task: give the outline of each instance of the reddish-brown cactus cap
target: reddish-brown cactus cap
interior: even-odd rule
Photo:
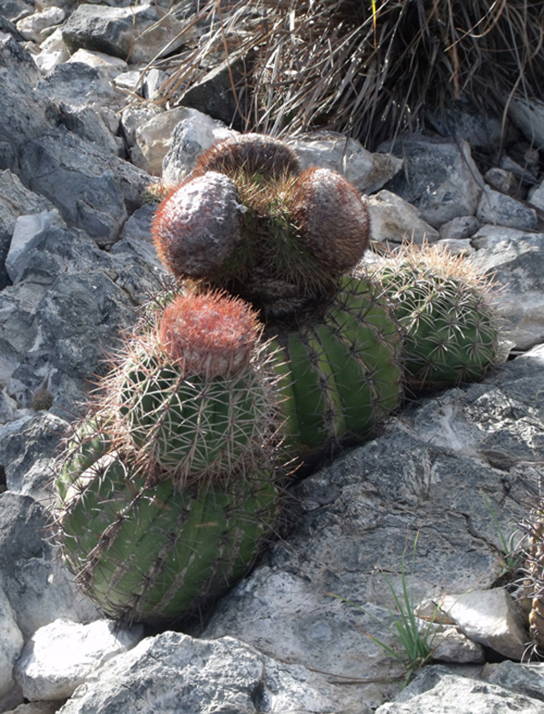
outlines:
[[[355,187],[337,172],[322,168],[310,168],[301,175],[295,188],[292,207],[294,220],[307,247],[318,259],[322,265],[329,267],[334,272],[341,273],[354,267],[359,261],[368,245],[370,232],[368,211],[364,201]]]
[[[256,314],[247,303],[240,299],[229,297],[222,293],[213,292],[202,294],[190,294],[178,296],[165,310],[159,325],[159,338],[162,349],[175,361],[183,366],[186,374],[226,375],[238,370],[250,362],[252,350],[261,334],[262,328]]]

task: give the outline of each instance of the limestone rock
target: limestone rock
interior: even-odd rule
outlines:
[[[455,620],[462,632],[471,639],[498,652],[506,657],[513,659],[521,659],[530,637],[523,627],[520,614],[511,597],[503,588],[484,591],[472,591],[457,595],[449,594],[445,597],[441,608]]]
[[[288,142],[299,158],[302,170],[315,166],[331,169],[340,173],[362,193],[372,193],[382,188],[402,167],[402,159],[387,153],[372,153],[366,150],[359,141],[336,133],[317,133],[289,140]]]
[[[22,650],[24,642],[22,634],[17,624],[15,614],[2,588],[2,584],[0,579],[0,710],[6,710],[2,705],[2,701],[11,697],[15,694],[16,684],[13,675],[13,667]]]
[[[537,699],[544,702],[544,663],[535,662],[529,663],[517,663],[507,660],[503,662],[495,664],[488,664],[484,667],[481,675],[484,680],[520,694]]]
[[[25,39],[34,41],[39,44],[52,32],[51,28],[63,22],[66,15],[65,11],[59,7],[50,7],[27,16],[18,22],[16,26],[18,31],[22,34]]]
[[[535,210],[518,201],[512,197],[486,187],[481,197],[477,210],[477,217],[483,223],[508,226],[521,230],[535,230],[537,226],[537,215]]]
[[[402,197],[419,210],[422,218],[436,228],[459,216],[475,215],[483,188],[483,180],[476,165],[472,159],[469,145],[466,141],[453,142],[447,139],[434,139],[417,135],[409,135],[396,141],[391,149],[394,154],[404,159],[404,169],[387,184],[386,188]]]
[[[423,220],[418,210],[398,195],[384,189],[369,197],[367,203],[370,219],[372,240],[379,242],[388,242],[400,243],[406,240],[421,243],[425,240],[431,243],[439,239],[439,232]]]
[[[103,714],[116,714],[120,711],[139,711],[144,697],[146,710],[158,708],[164,714],[174,714],[182,710],[198,714],[214,714],[219,711],[240,714],[312,712],[312,714],[370,714],[369,708],[362,701],[355,707],[349,704],[342,688],[328,683],[322,675],[310,672],[303,667],[275,661],[232,637],[213,641],[197,640],[185,635],[172,632],[166,632],[156,637],[148,637],[128,653],[119,656],[84,685],[78,688],[63,708],[63,714],[81,714],[99,711]]]
[[[95,673],[114,657],[131,649],[143,638],[143,626],[135,626],[129,629],[122,629],[112,621],[100,620],[87,624],[81,624],[65,620],[58,619],[36,631],[24,647],[15,669],[15,677],[26,699],[31,701],[42,700],[58,700],[68,698],[90,675]]]

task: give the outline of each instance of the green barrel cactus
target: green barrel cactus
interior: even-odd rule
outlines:
[[[224,480],[206,481],[179,489],[172,479],[155,474],[155,482],[139,470],[135,454],[112,452],[104,454],[102,446],[109,439],[105,432],[93,432],[86,423],[87,435],[72,442],[69,457],[61,477],[57,521],[60,530],[63,559],[81,588],[108,616],[125,621],[158,624],[196,613],[221,594],[245,573],[267,537],[272,534],[277,519],[279,498],[270,467],[249,474],[232,472]]]
[[[304,457],[320,451],[326,445],[350,436],[364,437],[372,434],[377,424],[398,406],[401,389],[401,334],[385,300],[376,285],[365,279],[346,276],[342,279],[340,291],[326,306],[295,329],[283,329],[271,344],[280,347],[276,367],[283,396],[282,406],[285,423],[286,445],[297,455]]]
[[[405,333],[403,352],[407,383],[415,389],[433,389],[480,379],[497,363],[499,356],[498,331],[497,319],[490,300],[490,283],[480,276],[464,259],[452,256],[443,249],[425,246],[420,249],[413,246],[403,248],[383,261],[372,277],[380,282]]]
[[[128,340],[125,351],[115,359],[111,373],[101,384],[101,397],[88,417],[79,425],[60,462],[56,482],[56,517],[62,556],[82,588],[109,616],[147,623],[162,623],[197,612],[242,576],[276,526],[280,503],[273,465],[278,410],[273,386],[276,380],[268,347],[260,342],[261,328],[253,311],[240,300],[214,293],[201,294],[187,293],[174,298],[162,313],[157,311],[155,324],[144,323]]]

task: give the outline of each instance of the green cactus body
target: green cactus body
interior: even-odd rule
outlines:
[[[415,388],[438,388],[453,384],[480,379],[498,360],[498,332],[496,319],[488,298],[488,285],[472,271],[461,265],[459,260],[425,247],[420,253],[407,251],[383,263],[377,276],[381,282],[399,321],[406,332],[403,350],[407,381]]]
[[[275,342],[281,346],[280,358],[286,363],[278,368],[279,384],[284,396],[283,409],[287,447],[303,456],[323,447],[331,440],[339,440],[348,435],[368,436],[379,422],[396,408],[399,400],[401,375],[400,360],[401,339],[397,324],[392,318],[387,305],[374,285],[366,280],[344,277],[340,291],[318,319],[310,320],[302,327],[295,331],[280,333]]]
[[[264,538],[273,531],[278,509],[278,494],[268,469],[250,477],[233,474],[223,482],[209,483],[178,490],[170,478],[153,485],[135,471],[129,460],[116,454],[101,456],[101,448],[94,452],[96,459],[90,468],[79,472],[72,468],[73,482],[67,486],[59,518],[62,529],[61,543],[64,560],[84,590],[109,616],[147,623],[159,623],[194,612],[220,594],[242,576],[258,552]],[[90,440],[86,445],[87,460],[94,449]],[[82,455],[81,450],[72,456],[72,466]]]
[[[207,377],[203,375],[185,376],[180,365],[166,364],[160,356],[143,354],[137,359],[130,358],[124,366],[124,376],[119,389],[119,410],[131,438],[137,447],[149,451],[155,461],[161,468],[191,474],[229,471],[255,449],[255,444],[263,435],[263,420],[270,411],[270,401],[257,374],[249,368],[233,375]]]

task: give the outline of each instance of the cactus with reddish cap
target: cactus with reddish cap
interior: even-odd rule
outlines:
[[[273,454],[277,416],[272,358],[260,340],[262,329],[250,307],[237,299],[220,294],[181,294],[134,333],[102,384],[102,395],[89,416],[77,428],[58,469],[56,510],[62,554],[81,587],[109,616],[156,624],[197,612],[243,574],[275,527],[280,503],[273,465]]]
[[[301,174],[294,152],[279,140],[254,133],[220,141],[201,157],[192,176],[171,193],[160,206],[153,224],[153,234],[159,256],[177,277],[203,280],[212,287],[224,289],[249,301],[261,312],[264,319],[290,315],[316,300],[325,298],[336,291],[342,274],[357,264],[368,244],[369,222],[365,203],[357,191],[339,174],[328,169],[310,169]],[[212,245],[214,238],[219,244],[216,251]],[[218,175],[224,175],[220,190]]]

